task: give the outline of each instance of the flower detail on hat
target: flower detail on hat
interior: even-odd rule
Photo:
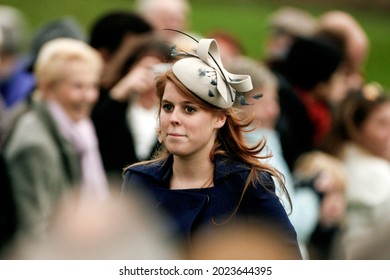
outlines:
[[[216,76],[214,72],[212,71],[208,71],[202,68],[200,68],[199,70],[198,68],[199,77],[214,77],[216,78],[211,79],[210,83],[210,87],[211,85],[214,89],[217,85],[217,81]],[[209,88],[208,92],[208,96],[211,97],[215,97],[215,95],[211,89]],[[209,72],[209,76],[208,74]],[[215,92],[215,89],[214,90]]]
[[[222,63],[217,43],[214,39],[200,39],[196,50],[196,54],[185,52],[180,53],[173,47],[173,56],[181,55],[185,57],[174,63],[172,69],[174,74],[183,85],[193,93],[207,102],[219,108],[230,108],[239,97],[239,93],[244,93],[253,89],[250,75],[240,75],[229,73],[224,67]]]
[[[198,69],[199,76],[202,77],[206,75],[206,70],[201,68],[202,69]]]
[[[241,106],[251,105],[253,104],[248,103],[247,100],[247,96],[243,95],[245,94],[240,93],[236,93],[238,97],[236,99]],[[252,96],[250,96],[251,98],[256,100],[260,99],[263,95],[264,94],[259,93],[257,94],[256,94]]]

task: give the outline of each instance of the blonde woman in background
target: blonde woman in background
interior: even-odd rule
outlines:
[[[93,125],[89,117],[92,109],[98,97],[98,84],[102,68],[102,61],[98,53],[84,42],[73,39],[60,38],[50,41],[44,45],[39,54],[35,66],[35,73],[37,81],[37,90],[34,94],[34,102],[31,109],[19,119],[10,138],[5,147],[4,155],[10,179],[11,186],[16,203],[16,208],[19,233],[32,233],[37,237],[45,236],[46,228],[56,202],[66,193],[71,190],[78,189],[87,195],[95,195],[102,199],[109,194],[107,182],[98,148],[98,144]]]

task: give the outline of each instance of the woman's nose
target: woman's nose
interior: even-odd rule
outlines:
[[[171,113],[170,118],[170,122],[173,123],[180,123],[180,113],[178,108],[174,108],[172,112]]]

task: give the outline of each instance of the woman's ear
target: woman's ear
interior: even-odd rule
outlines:
[[[226,115],[221,114],[216,116],[215,128],[219,128],[223,127],[224,123],[225,124],[227,116],[226,118]]]
[[[47,81],[45,81],[40,84],[38,88],[40,95],[41,98],[46,100],[50,99],[53,95],[53,83],[51,83]]]

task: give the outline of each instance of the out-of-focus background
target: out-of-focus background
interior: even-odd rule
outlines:
[[[251,75],[254,90],[248,96],[264,98],[245,107],[243,118],[254,117],[250,131],[243,135],[251,147],[266,138],[267,144],[259,155],[282,173],[294,207],[293,212],[283,194],[280,198],[296,231],[303,259],[390,259],[390,187],[390,97],[381,94],[390,90],[390,0],[184,0],[190,2],[156,0],[152,3],[145,0],[1,0],[0,9],[0,259],[59,258],[147,259],[178,258],[200,259],[243,258],[296,258],[280,252],[285,243],[273,232],[260,240],[256,228],[252,238],[247,238],[248,226],[240,227],[245,233],[232,228],[227,235],[210,239],[210,230],[202,237],[201,223],[191,225],[192,231],[201,234],[191,239],[199,251],[187,250],[186,238],[176,236],[176,217],[147,217],[145,209],[164,213],[164,203],[157,209],[151,206],[155,202],[139,199],[129,191],[129,196],[142,207],[130,200],[129,208],[119,203],[115,195],[104,206],[100,200],[123,189],[123,167],[149,158],[159,146],[156,131],[156,117],[160,107],[155,101],[155,74],[165,69],[172,50],[163,40],[177,46],[179,51],[191,51],[196,45],[184,35],[161,30],[168,28],[181,30],[196,37],[216,38],[222,61],[228,72]],[[93,201],[68,200],[67,191],[71,189]],[[41,46],[57,37],[69,37],[82,40],[57,40],[47,48]],[[268,256],[262,244],[272,247]],[[264,157],[263,152],[272,152],[272,158]],[[63,198],[65,206],[56,202]],[[134,189],[124,180],[126,188]],[[199,221],[209,219],[200,215]],[[180,229],[183,221],[177,220]]]
[[[235,34],[241,41],[247,54],[252,57],[261,59],[264,54],[263,43],[266,27],[266,20],[268,15],[279,7],[286,5],[303,8],[315,15],[319,15],[325,11],[337,9],[346,11],[355,17],[368,34],[371,46],[370,55],[366,64],[366,76],[368,81],[377,81],[386,88],[390,88],[390,79],[388,78],[390,70],[390,0],[319,0],[315,1],[303,0],[288,1],[276,0],[191,0],[191,30],[200,34],[206,33],[210,30],[218,28],[225,29]],[[111,9],[133,9],[134,1],[128,0],[65,0],[2,0],[2,4],[11,5],[21,10],[26,16],[29,22],[31,34],[46,22],[59,16],[69,15],[75,17],[82,25],[88,33],[91,25],[98,16]]]

